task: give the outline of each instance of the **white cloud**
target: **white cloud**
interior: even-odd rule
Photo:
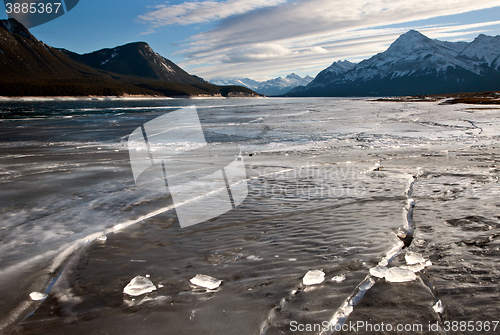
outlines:
[[[316,54],[323,54],[328,52],[327,50],[321,47],[317,46],[313,46],[308,48],[307,48],[306,52]]]
[[[257,44],[249,46],[233,48],[227,55],[227,57],[223,58],[221,62],[228,63],[233,63],[252,62],[268,60],[276,58],[280,58],[288,55],[292,53],[292,51],[278,44]]]
[[[221,20],[216,28],[194,35],[181,53],[185,55],[186,61],[179,63],[191,72],[206,78],[215,77],[216,75],[266,77],[286,71],[298,71],[299,68],[317,72],[339,59],[359,60],[383,51],[401,34],[412,28],[418,30],[432,38],[439,38],[469,36],[471,31],[478,32],[480,27],[495,23],[479,23],[467,26],[470,22],[459,22],[452,26],[438,25],[431,27],[414,26],[411,22],[499,6],[498,0],[418,0],[373,0],[368,3],[364,0],[298,0],[286,2],[282,0],[260,0],[254,1],[228,0],[221,2],[208,1],[200,2],[191,2],[157,9],[141,17],[142,21],[154,26],[170,24],[185,24],[217,20]],[[386,26],[403,23],[407,26],[399,28],[379,28]],[[169,13],[163,9],[170,9],[173,13]]]
[[[190,2],[184,2],[180,4],[170,6],[164,5],[154,6],[154,10],[138,17],[139,22],[151,24],[153,29],[163,26],[178,24],[183,25],[213,21],[223,19],[235,15],[241,14],[258,9],[278,5],[288,0],[254,0],[250,1],[244,0],[227,0],[222,2],[212,1]]]

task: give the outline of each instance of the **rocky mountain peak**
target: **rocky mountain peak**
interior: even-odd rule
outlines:
[[[36,42],[34,41],[39,42],[20,22],[13,18],[9,18],[11,19],[4,20],[0,20],[0,29],[4,29],[8,31],[10,34],[19,35],[24,38]]]

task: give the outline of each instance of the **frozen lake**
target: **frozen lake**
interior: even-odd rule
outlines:
[[[0,99],[0,316],[0,326],[6,332],[26,334],[139,334],[330,334],[333,327],[351,323],[409,325],[413,328],[399,333],[432,334],[447,333],[453,322],[489,322],[492,331],[499,314],[500,246],[500,108],[480,105],[445,105],[434,102],[377,102],[364,99],[259,98],[251,99]],[[205,139],[212,148],[240,147],[249,194],[240,205],[216,218],[181,229],[170,193],[143,189],[135,185],[128,150],[128,136],[135,128],[182,106],[196,106]],[[129,282],[138,275],[148,278],[156,289],[136,297],[122,292]],[[189,282],[199,273],[223,281],[217,289],[209,290]],[[324,282],[305,286],[304,275],[313,269],[324,272]],[[49,295],[45,300],[34,300],[29,296],[33,291]],[[375,331],[361,328],[356,332],[371,334]],[[484,333],[477,323],[472,333]],[[386,328],[377,333],[395,333]],[[437,322],[439,331],[429,329]]]

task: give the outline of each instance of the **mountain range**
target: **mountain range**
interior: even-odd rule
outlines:
[[[448,42],[431,39],[414,30],[401,35],[387,50],[361,62],[337,61],[322,71],[313,79],[307,75],[304,79],[293,73],[287,76],[260,82],[248,78],[240,79],[214,78],[210,83],[185,71],[169,60],[154,52],[149,45],[143,42],[137,42],[84,54],[79,54],[63,49],[53,48],[38,40],[20,23],[14,19],[0,20],[0,96],[9,96],[126,95],[185,96],[259,96],[253,90],[268,96],[276,95],[297,97],[306,96],[396,96],[446,94],[465,92],[500,91],[500,36],[493,37],[481,34],[471,42]]]
[[[190,75],[172,62],[156,53],[144,42],[131,43],[114,48],[99,50],[88,54],[80,55],[70,51],[51,47],[38,40],[20,23],[16,19],[0,20],[0,96],[38,96],[127,95],[185,96],[256,96],[256,93],[247,88],[238,86],[221,87],[211,84],[196,76]]]
[[[214,78],[209,82],[216,85],[237,85],[246,87],[253,90],[258,93],[268,96],[273,96],[282,95],[288,92],[292,89],[298,86],[304,86],[310,83],[314,79],[309,76],[302,78],[294,73],[292,73],[284,77],[280,77],[273,79],[259,82],[248,78],[230,78],[232,79],[224,78]]]
[[[286,94],[286,96],[392,96],[441,94],[465,92],[475,92],[500,90],[500,36],[493,37],[481,34],[471,42],[448,42],[431,39],[412,29],[398,38],[387,50],[357,64],[346,61],[338,61],[322,71],[308,85],[296,87]]]

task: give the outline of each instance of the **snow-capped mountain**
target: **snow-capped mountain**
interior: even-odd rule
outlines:
[[[259,93],[269,96],[282,95],[286,93],[292,89],[299,86],[305,86],[311,82],[313,78],[309,76],[303,78],[293,73],[284,77],[286,78],[280,77],[262,82],[255,90]]]
[[[469,91],[500,90],[500,36],[493,37],[480,34],[472,43],[462,42],[448,42],[431,39],[412,29],[398,38],[387,50],[357,64],[346,62],[336,62],[326,69],[320,72],[312,82],[305,88],[299,87],[286,94],[290,96],[367,96],[454,93]]]
[[[357,65],[354,63],[352,63],[346,60],[340,61],[335,62],[327,68],[323,70],[316,76],[317,80],[311,83],[311,87],[316,86],[323,86],[323,83],[328,83],[333,81],[343,74],[354,68]]]
[[[461,52],[463,56],[478,62],[486,63],[491,67],[498,70],[500,69],[500,36],[493,37],[481,34]]]
[[[240,79],[236,78],[232,79],[215,78],[209,82],[216,85],[236,85],[248,87],[258,93],[270,96],[282,95],[294,88],[298,86],[305,86],[311,82],[313,78],[309,76],[303,78],[293,73],[283,78],[282,77],[260,82],[248,78]]]

